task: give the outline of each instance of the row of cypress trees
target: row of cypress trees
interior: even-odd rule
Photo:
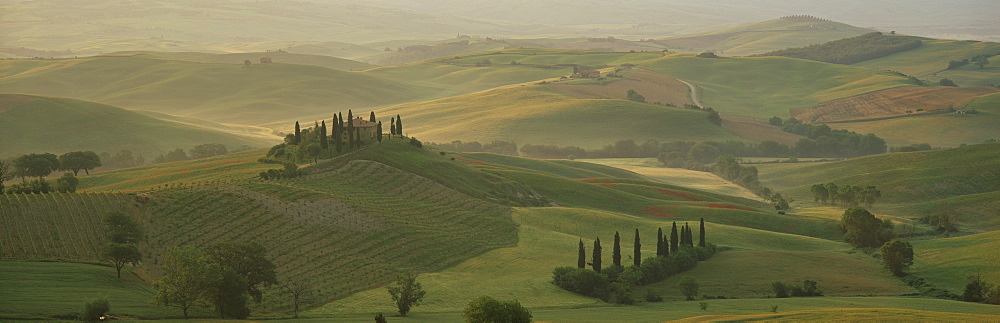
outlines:
[[[361,146],[361,141],[359,130],[354,127],[354,123],[349,121],[354,119],[353,112],[349,108],[347,120],[345,122],[342,112],[334,114],[332,122],[333,130],[331,136],[327,136],[328,133],[327,126],[324,120],[316,124],[316,128],[323,135],[319,136],[320,149],[327,150],[330,146],[330,137],[332,137],[335,148],[337,152],[342,152],[345,144],[342,138],[346,132],[348,138],[346,145],[348,150]],[[390,136],[402,135],[403,131],[403,125],[400,114],[390,120]],[[293,135],[289,143],[296,145],[300,144],[302,140],[302,133],[300,125],[296,120]],[[377,121],[374,111],[370,111],[369,121],[377,124],[377,141],[382,142],[383,127],[381,121]]]
[[[665,257],[669,256],[670,252],[676,252],[680,246],[694,247],[693,234],[692,229],[685,222],[678,233],[678,227],[676,221],[672,225],[671,232],[669,238],[663,234],[662,228],[658,228],[656,254],[659,257]],[[600,272],[602,268],[602,249],[600,239],[598,236],[594,242],[592,253],[592,261],[590,264],[594,271]],[[615,266],[621,266],[621,258],[620,235],[616,230],[614,237],[614,241],[612,255],[612,261]],[[635,228],[634,239],[634,250],[633,261],[635,266],[640,266],[641,262],[641,242],[639,230]],[[586,268],[588,264],[586,260],[586,251],[582,239],[579,240],[577,268]],[[699,228],[699,247],[706,247],[706,234],[705,230],[704,219],[701,218]]]

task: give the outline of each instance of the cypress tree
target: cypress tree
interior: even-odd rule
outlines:
[[[620,241],[620,237],[619,232],[616,231],[615,236],[614,234],[613,255],[613,264],[616,266],[621,266],[621,258]]]
[[[338,116],[336,113],[334,116],[333,128],[334,126],[333,133],[334,141],[336,149],[338,153],[342,152],[343,148],[343,139],[342,141],[343,127],[342,116]]]
[[[390,121],[390,140],[392,136],[396,134],[395,119],[393,116]]]
[[[656,255],[657,256],[662,256],[663,254],[663,242],[662,229],[658,228],[657,236]]]
[[[579,243],[578,262],[578,268],[586,268],[586,256],[584,244],[583,243],[581,238]]]
[[[593,258],[592,263],[594,271],[600,272],[602,268],[601,269],[602,261],[601,263],[602,258],[601,253],[602,249],[601,248],[599,237],[594,241]]]
[[[354,119],[352,111],[349,108],[349,114],[347,120],[346,129],[348,137],[347,136],[348,149],[353,151],[354,147],[354,126],[353,119]]]
[[[640,241],[639,230],[637,229],[635,230],[634,249],[634,266],[639,267],[641,263],[641,245]]]
[[[325,120],[322,120],[322,122],[319,129],[320,131],[320,144],[322,149],[325,150],[329,148],[329,144],[328,140],[326,127]]]
[[[295,145],[299,144],[301,137],[300,130],[300,126],[298,121],[296,121],[295,124],[293,142]]]
[[[369,121],[374,123],[375,121],[376,123],[376,119],[374,111],[371,111],[370,115],[370,119]]]
[[[670,237],[670,251],[677,251],[678,249],[678,233],[676,223],[677,222],[673,222]]]
[[[403,125],[402,123],[401,118],[397,113],[396,120],[396,133],[401,136],[403,136]]]
[[[377,124],[377,141],[380,142],[381,142],[383,138],[382,127],[382,123],[379,121]]]
[[[686,224],[685,222],[684,226],[683,245],[693,247],[693,236],[692,231],[687,222]]]
[[[702,217],[700,220],[700,230],[699,243],[699,247],[704,247],[706,246],[705,227],[704,220]]]
[[[664,235],[662,240],[663,246],[663,255],[664,257],[668,257],[670,253],[670,246],[668,237]]]

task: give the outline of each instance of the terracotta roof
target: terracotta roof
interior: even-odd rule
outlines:
[[[368,121],[368,120],[357,118],[353,120],[353,126],[357,128],[377,127],[377,123]]]

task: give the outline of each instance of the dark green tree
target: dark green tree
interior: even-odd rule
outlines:
[[[592,267],[595,272],[600,272],[602,268],[602,249],[600,243],[599,236],[594,242],[592,262]]]
[[[581,238],[579,242],[578,259],[578,268],[582,268],[580,269],[586,268],[586,254],[584,244]]]
[[[301,133],[300,126],[298,121],[295,122],[293,145],[294,144],[299,144],[301,140]]]
[[[881,220],[872,215],[867,209],[855,207],[846,210],[842,216],[841,225],[845,232],[844,239],[857,247],[877,247],[892,239],[891,222]]]
[[[74,152],[70,152],[59,156],[60,170],[68,170],[73,172],[74,176],[78,175],[79,170],[84,170],[89,176],[89,170],[102,166],[99,156],[94,151],[76,151]]]
[[[208,260],[215,263],[232,268],[234,272],[243,278],[246,284],[246,293],[252,297],[257,303],[261,303],[262,293],[261,289],[278,284],[275,271],[276,266],[267,256],[267,249],[262,245],[256,242],[222,242],[207,248],[205,252]]]
[[[395,118],[393,116],[390,121],[390,138],[396,134]]]
[[[374,111],[371,111],[370,113],[370,117],[369,121],[375,123],[376,121],[377,123],[376,118]]]
[[[662,229],[658,227],[657,235],[656,256],[663,256],[664,254],[664,250],[663,252],[664,247]]]
[[[12,164],[14,163],[4,160],[0,159],[0,194],[4,194],[4,186],[3,182],[12,179],[14,176],[15,169]]]
[[[211,143],[207,144],[202,144],[194,146],[190,151],[190,156],[195,159],[204,158],[221,155],[227,154],[228,150],[225,145],[217,143]]]
[[[783,123],[783,122],[781,118],[776,116],[774,116],[768,120],[768,122],[769,124],[777,127],[781,127]]]
[[[679,246],[678,243],[678,233],[677,229],[676,222],[673,222],[670,237],[670,251],[677,251]]]
[[[904,270],[913,264],[914,253],[912,247],[908,242],[897,239],[894,239],[882,245],[880,249],[885,267],[891,271],[895,276],[904,276]]]
[[[693,277],[687,276],[683,276],[678,286],[682,293],[686,298],[686,300],[693,300],[698,296],[699,285]]]
[[[15,174],[23,179],[26,177],[36,177],[40,179],[52,173],[60,168],[58,157],[56,155],[49,153],[43,153],[41,154],[33,153],[31,154],[23,155],[13,160],[13,165],[15,169]]]
[[[387,288],[401,316],[405,316],[410,310],[412,306],[418,306],[426,293],[422,288],[420,283],[416,281],[417,275],[402,275],[396,277],[396,282]]]
[[[531,312],[523,307],[518,301],[513,299],[509,301],[500,301],[488,296],[481,296],[468,304],[462,315],[466,320],[466,322],[493,322],[516,323],[528,323],[532,322],[532,316]]]
[[[66,193],[74,193],[78,185],[79,181],[72,173],[66,173],[56,180],[55,190],[59,192]]]
[[[638,229],[635,229],[634,248],[633,262],[635,267],[639,267],[641,264],[641,247],[639,231]]]
[[[698,246],[703,248],[706,247],[705,227],[705,223],[703,218],[701,218],[700,221],[700,229],[699,242]]]
[[[669,239],[666,235],[662,235],[662,244],[663,256],[667,258],[670,254],[670,248],[671,248]]]
[[[342,116],[339,116],[335,114],[334,128],[333,134],[336,151],[339,153],[343,150],[343,138],[344,125],[342,120]]]
[[[401,118],[397,113],[396,120],[396,133],[401,136],[403,136],[404,132],[402,131],[404,130],[402,120],[401,122]]]
[[[355,146],[354,133],[355,135],[354,126],[354,119],[352,111],[349,108],[349,113],[346,122],[346,127],[348,147],[349,150],[353,150]]]
[[[983,302],[986,298],[987,293],[991,290],[991,285],[983,281],[980,274],[973,275],[968,275],[967,278],[969,281],[966,286],[961,300],[968,302]]]
[[[323,150],[327,150],[329,147],[329,145],[327,133],[327,128],[325,122],[325,120],[322,120],[321,123],[319,130],[320,132],[320,146]]]
[[[304,148],[303,149],[307,156],[311,157],[314,159],[314,163],[318,162],[318,158],[321,154],[322,150],[319,144],[318,144],[314,142],[309,142],[311,143],[306,144]]]
[[[378,142],[381,142],[383,139],[383,130],[381,121],[380,120],[377,124],[377,132],[376,134],[377,138],[376,138]]]
[[[206,287],[209,291],[207,297],[212,305],[214,305],[220,316],[220,319],[225,319],[227,316],[236,319],[244,319],[248,317],[250,313],[248,305],[247,289],[246,279],[239,275],[235,270],[222,264],[217,264],[221,275],[215,285]]]
[[[125,264],[130,264],[134,265],[141,261],[141,255],[137,244],[144,238],[144,231],[140,224],[125,214],[120,212],[112,212],[107,215],[104,220],[105,224],[105,231],[107,235],[107,240],[102,246],[101,253],[104,258],[110,260],[116,269],[118,278],[121,279],[121,270]]]
[[[619,232],[616,231],[615,236],[614,234],[613,255],[613,264],[616,266],[621,266],[621,258],[620,241],[620,237]]]
[[[188,309],[197,303],[211,300],[212,292],[211,286],[218,286],[223,277],[222,269],[216,264],[212,264],[206,261],[203,251],[190,245],[170,248],[165,255],[161,269],[164,276],[154,285],[157,292],[155,298],[160,304],[179,306],[182,310],[186,320],[188,316]]]

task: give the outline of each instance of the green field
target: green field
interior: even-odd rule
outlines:
[[[118,280],[114,267],[83,263],[2,260],[0,264],[0,304],[0,320],[49,320],[55,316],[60,316],[64,319],[69,319],[81,313],[85,303],[95,299],[106,297],[111,305],[110,315],[134,318],[159,318],[180,317],[180,311],[172,307],[151,304],[155,291],[145,282],[132,275],[123,274],[123,278]],[[213,315],[212,311],[193,307],[191,315],[204,316]]]
[[[115,153],[126,149],[149,160],[177,148],[188,150],[197,145],[209,143],[222,143],[232,150],[238,149],[242,146],[261,147],[272,144],[277,140],[258,137],[241,136],[201,127],[160,120],[138,113],[102,104],[73,99],[13,94],[0,94],[0,138],[17,138],[17,140],[0,140],[0,158],[12,157],[22,154],[48,152],[59,154],[72,151],[89,151]]]
[[[674,54],[652,62],[640,65],[640,67],[687,81],[698,86],[703,103],[723,113],[768,120],[771,116],[789,117],[788,109],[808,107],[827,101],[910,84],[905,78],[883,74],[864,68],[780,57],[728,58],[714,59],[700,58],[687,54]]]
[[[913,273],[932,282],[939,288],[944,288],[961,296],[967,283],[966,276],[980,274],[984,281],[995,285],[1000,283],[1000,269],[997,265],[1000,261],[1000,254],[988,250],[994,250],[1000,243],[1000,231],[989,232],[950,238],[926,240],[917,240],[912,242],[915,254],[915,263],[913,267]]]
[[[166,58],[174,60],[219,64],[231,64],[238,65],[243,64],[246,59],[257,65],[262,57],[271,57],[273,63],[282,64],[289,64],[308,65],[343,71],[354,70],[361,70],[374,67],[374,65],[356,61],[330,56],[294,53],[284,52],[286,51],[233,53],[219,54],[214,53],[194,52],[140,51],[136,52],[129,52],[113,53],[109,55],[141,54]]]
[[[952,70],[945,70],[951,60],[959,61],[983,54],[994,55],[1000,53],[1000,43],[933,39],[924,39],[922,47],[876,59],[861,62],[853,65],[880,70],[894,70],[932,82],[936,82],[943,78],[951,79],[960,86],[982,86],[994,84],[1000,85],[1000,67],[995,63],[987,65],[985,70],[971,64]]]
[[[976,109],[979,114],[947,114],[915,116],[871,121],[830,124],[833,129],[843,129],[860,133],[874,133],[887,141],[890,146],[899,146],[924,143],[930,144],[934,147],[955,147],[962,144],[972,144],[979,143],[992,139],[1000,139],[1000,94],[993,94],[976,98],[965,106],[955,108]]]

